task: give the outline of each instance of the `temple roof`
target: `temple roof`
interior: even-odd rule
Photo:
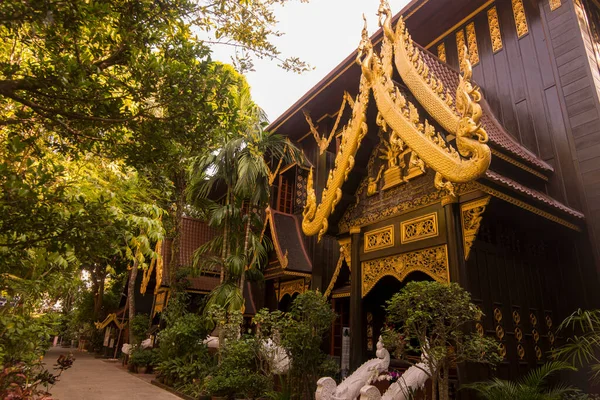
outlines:
[[[214,237],[215,233],[214,229],[210,228],[206,222],[189,217],[183,216],[181,224],[181,238],[179,259],[178,266],[190,267],[192,265],[194,252],[202,245],[210,240]],[[168,276],[172,255],[172,239],[168,238],[163,241],[162,258],[163,256],[163,272],[162,279],[163,285],[170,280]],[[189,287],[193,290],[204,290],[211,285],[213,277],[205,276],[197,278],[188,278],[192,286],[198,286],[198,288]],[[208,291],[212,290],[216,285],[213,285]],[[193,281],[199,279],[203,281]]]
[[[300,224],[296,216],[279,212],[280,211],[270,210],[269,219],[272,238],[280,265],[284,269],[300,272],[312,273],[312,264],[307,254],[302,237],[300,229]]]
[[[565,205],[544,193],[523,185],[515,181],[492,170],[486,171],[485,178],[501,186],[511,190],[531,199],[538,202],[576,218],[581,219],[585,218],[584,214]]]
[[[331,113],[332,98],[335,105],[345,90],[352,92],[358,85],[360,74],[360,67],[355,63],[356,51],[354,51],[341,63],[271,124],[267,129],[290,137],[297,140],[308,131],[308,124],[304,130],[305,123],[302,111],[306,111],[318,117],[323,114]],[[489,137],[489,142],[492,148],[512,157],[546,175],[554,171],[552,167],[516,141],[506,130],[494,115],[486,101],[484,92],[484,98],[480,103],[483,110],[481,122]],[[449,91],[454,99],[459,80],[459,72],[436,57],[423,47],[419,46],[424,59],[430,69]],[[419,44],[419,39],[415,38],[415,31],[424,31],[411,26],[421,19],[420,14],[433,12],[425,8],[433,5],[427,5],[427,0],[415,0],[410,3],[400,12],[393,17],[394,23],[402,14],[415,39]],[[476,7],[479,1],[472,1],[470,5],[463,1],[458,1],[455,7],[469,8]],[[373,44],[378,43],[382,36],[382,30],[378,29],[371,37]],[[423,36],[421,43],[427,43],[430,38],[425,34],[416,36]],[[439,12],[440,3],[435,6]]]

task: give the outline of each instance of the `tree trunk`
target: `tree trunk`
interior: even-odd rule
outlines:
[[[103,265],[102,267],[97,267],[97,274],[94,280],[95,282],[94,305],[94,317],[99,320],[103,317],[102,313],[104,290],[105,290],[106,272],[106,266]]]
[[[249,260],[248,249],[249,245],[250,227],[250,216],[248,213],[247,219],[245,236],[244,251],[244,255],[247,262],[248,262],[252,260]],[[243,298],[244,292],[245,276],[245,272],[246,268],[244,266],[240,279],[240,290]]]
[[[449,382],[450,364],[448,360],[447,359],[444,363],[443,370],[443,376],[441,384],[440,393],[440,400],[448,400],[449,398]]]
[[[432,385],[432,400],[438,400],[438,382],[437,375],[433,374],[432,375],[431,379]]]
[[[228,243],[229,237],[228,239],[229,229],[229,212],[230,198],[231,194],[230,193],[230,189],[228,188],[226,196],[226,210],[224,226],[223,231],[222,256],[222,260],[223,264],[221,268],[220,275],[220,283],[223,283],[226,277],[225,274],[225,263],[228,256]]]
[[[184,175],[181,173],[176,173],[174,181],[175,185],[176,205],[174,214],[172,216],[174,220],[174,229],[171,250],[171,260],[169,264],[168,277],[168,284],[172,287],[175,281],[176,270],[179,266],[181,248],[183,212],[185,207],[185,195],[186,183]]]
[[[136,258],[132,267],[130,271],[130,275],[128,285],[129,324],[129,343],[134,344],[136,340],[134,336],[133,329],[133,319],[135,315],[135,287],[138,271],[138,262]]]

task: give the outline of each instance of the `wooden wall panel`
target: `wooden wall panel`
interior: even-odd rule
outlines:
[[[448,63],[458,69],[455,34],[473,21],[476,29],[480,62],[474,66],[474,78],[482,87],[484,95],[498,118],[516,140],[555,168],[555,172],[546,186],[546,191],[553,197],[586,214],[589,228],[589,238],[595,253],[597,267],[600,272],[600,134],[600,10],[591,16],[582,14],[574,2],[591,7],[591,0],[563,0],[560,7],[552,11],[547,0],[523,0],[529,32],[519,38],[517,34],[511,0],[497,0],[470,20],[466,20],[444,39]],[[493,54],[486,10],[496,7],[501,32],[503,48]],[[589,26],[597,20],[598,29]]]

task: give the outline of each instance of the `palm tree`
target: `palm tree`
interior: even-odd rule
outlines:
[[[303,153],[287,139],[281,136],[263,130],[267,124],[264,112],[249,100],[249,91],[242,88],[238,95],[239,107],[243,110],[241,118],[246,122],[240,125],[245,129],[239,133],[230,135],[220,148],[214,152],[200,157],[194,162],[190,174],[190,184],[188,190],[188,200],[206,214],[209,225],[222,233],[195,252],[194,265],[203,269],[220,270],[221,284],[211,294],[208,302],[218,304],[230,309],[241,309],[243,305],[243,291],[247,276],[260,275],[260,266],[267,260],[270,243],[262,236],[264,222],[266,217],[265,208],[269,205],[271,168],[268,160],[280,160],[284,163],[303,163]]]
[[[547,380],[549,376],[557,372],[565,370],[575,370],[575,368],[567,363],[559,361],[556,361],[547,363],[536,369],[531,371],[525,376],[517,381],[508,381],[495,378],[489,381],[464,385],[463,388],[471,389],[477,392],[480,398],[488,400],[503,400],[508,399],[531,400],[558,400],[563,399],[565,395],[579,393],[578,389],[563,384],[559,384],[552,386],[547,386]]]
[[[589,366],[592,374],[591,379],[596,383],[600,383],[600,310],[587,311],[579,309],[563,321],[557,331],[571,330],[575,333],[572,337],[568,338],[565,344],[555,351],[554,355],[559,358],[571,363],[576,366],[580,367]]]

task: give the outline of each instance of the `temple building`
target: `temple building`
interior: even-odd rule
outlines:
[[[548,352],[560,343],[555,330],[563,318],[578,308],[597,308],[600,261],[600,3],[594,0],[414,0],[394,16],[385,3],[379,9],[381,28],[372,36],[357,31],[358,49],[270,125],[269,130],[288,137],[306,153],[307,165],[283,165],[273,183],[272,201],[267,230],[277,248],[265,273],[264,297],[257,304],[284,310],[293,296],[309,288],[318,289],[330,298],[338,316],[329,342],[331,355],[342,355],[342,329],[350,327],[350,368],[372,357],[385,317],[382,306],[411,279],[456,282],[468,290],[485,315],[476,325],[477,332],[497,338],[504,361],[498,367],[499,376],[513,378],[550,359]],[[476,380],[484,377],[481,369],[468,367],[458,373],[459,379]]]

